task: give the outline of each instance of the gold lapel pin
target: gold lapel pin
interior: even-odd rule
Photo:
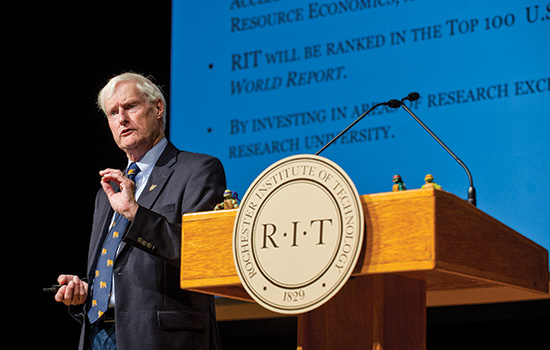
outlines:
[[[154,184],[150,186],[149,191],[151,191],[157,187],[157,186],[158,185]]]

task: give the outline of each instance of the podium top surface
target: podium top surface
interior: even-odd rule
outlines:
[[[352,276],[376,274],[396,274],[426,281],[427,292],[471,290],[492,288],[496,291],[507,287],[519,292],[517,299],[522,300],[523,293],[544,295],[548,293],[548,254],[547,250],[463,200],[450,193],[437,190],[409,190],[405,191],[365,195],[361,196],[365,219],[365,234],[362,251]],[[240,284],[234,264],[232,249],[233,226],[237,214],[236,210],[202,212],[183,215],[182,223],[181,288],[243,300],[251,300]]]

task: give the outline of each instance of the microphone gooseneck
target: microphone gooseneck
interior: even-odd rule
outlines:
[[[465,170],[469,179],[470,185],[468,192],[468,202],[475,206],[476,206],[476,194],[471,173],[465,164],[433,133],[413,112],[403,103],[405,100],[414,101],[418,100],[421,96],[415,92],[411,92],[405,97],[401,101],[401,106],[441,145]]]
[[[352,123],[347,127],[343,130],[330,141],[326,144],[318,151],[314,155],[318,155],[322,152],[351,128],[362,119],[371,112],[371,111],[380,106],[385,105],[391,108],[398,108],[402,105],[402,101],[401,101],[393,99],[392,100],[385,102],[379,103],[375,105],[373,105],[370,109],[365,112]]]

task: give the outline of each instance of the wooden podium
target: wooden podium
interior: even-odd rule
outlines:
[[[351,278],[338,294],[319,308],[298,316],[298,349],[426,349],[426,313],[427,297],[432,293],[468,299],[472,303],[490,302],[494,290],[494,298],[503,298],[507,301],[531,299],[548,296],[548,251],[461,199],[447,192],[435,190],[408,190],[408,191],[384,193],[361,196],[365,219],[366,230],[361,254]],[[183,216],[182,241],[181,288],[246,301],[252,301],[241,285],[234,264],[232,252],[233,227],[237,210],[187,214]]]

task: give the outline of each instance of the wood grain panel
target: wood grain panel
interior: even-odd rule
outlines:
[[[426,281],[428,291],[472,288],[503,287],[521,288],[531,292],[548,293],[548,251],[461,199],[447,192],[434,190],[410,190],[406,191],[375,194],[361,196],[365,216],[366,228],[364,244],[353,276],[390,273]],[[185,214],[182,221],[182,240],[181,287],[246,300],[246,295],[242,288],[233,262],[232,247],[233,226],[238,210],[228,210]]]

